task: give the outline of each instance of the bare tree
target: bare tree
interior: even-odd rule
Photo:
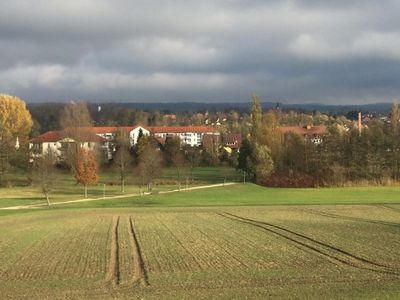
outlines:
[[[121,130],[118,130],[116,134],[115,141],[115,148],[116,146],[115,154],[113,160],[114,165],[118,172],[121,185],[121,192],[124,193],[125,191],[125,182],[128,169],[132,162],[132,157],[130,151],[130,138],[128,134]]]
[[[57,176],[55,166],[56,160],[56,156],[50,149],[45,153],[36,159],[35,160],[33,166],[33,181],[37,183],[40,187],[46,199],[48,207],[50,203],[49,196],[52,190],[56,181]]]
[[[150,142],[149,144],[145,146],[144,150],[139,158],[138,170],[138,174],[142,180],[142,184],[147,184],[148,191],[151,192],[153,183],[155,178],[159,177],[161,175],[162,167],[162,157],[160,151],[154,147]]]
[[[178,188],[180,191],[181,187],[182,172],[185,164],[185,159],[183,154],[181,150],[181,142],[179,137],[167,137],[165,142],[164,151],[166,161],[168,165],[168,166],[172,166],[175,169],[177,177],[178,184]]]
[[[204,150],[203,155],[206,159],[206,163],[213,166],[217,165],[219,163],[220,147],[220,137],[219,135],[211,134],[205,134],[203,137],[202,146]]]
[[[190,179],[193,184],[194,178],[194,168],[198,166],[200,162],[201,156],[201,152],[199,148],[197,147],[186,146],[184,150],[186,161],[188,162],[190,169]]]
[[[86,103],[82,102],[76,102],[72,101],[66,105],[65,104],[60,120],[60,124],[65,139],[71,139],[73,143],[66,143],[67,147],[64,151],[63,155],[66,162],[75,174],[76,163],[78,156],[78,154],[83,143],[90,140],[93,136],[94,133],[92,129],[92,122],[88,108]]]

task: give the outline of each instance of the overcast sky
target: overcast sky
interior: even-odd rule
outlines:
[[[400,0],[342,0],[328,1],[306,0],[293,1],[277,0],[139,0],[0,0],[0,92],[16,95],[27,101],[62,101],[74,99],[93,101],[215,101],[248,101],[253,90],[264,101],[279,101],[289,103],[316,102],[330,104],[389,102],[400,96]]]

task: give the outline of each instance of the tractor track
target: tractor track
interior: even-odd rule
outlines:
[[[345,216],[339,215],[326,212],[317,211],[310,209],[303,209],[302,211],[312,214],[320,216],[332,218],[345,220],[359,222],[374,224],[399,228],[400,228],[400,223],[391,222],[385,221],[373,220],[364,218]]]
[[[120,281],[119,252],[119,236],[118,231],[120,219],[120,216],[116,217],[114,217],[112,225],[111,235],[112,233],[111,246],[111,254],[109,270],[107,278],[107,281],[111,282],[114,285],[119,285]]]
[[[137,281],[142,282],[145,286],[149,286],[148,272],[147,272],[144,261],[143,256],[142,250],[139,243],[133,222],[131,215],[129,218],[130,230],[132,248],[137,267],[135,272],[135,276],[137,280]]]
[[[400,275],[400,272],[388,266],[383,265],[358,256],[336,247],[314,239],[305,235],[293,231],[270,223],[250,219],[224,212],[225,213],[217,213],[222,217],[228,218],[232,220],[254,226],[276,235],[289,241],[295,245],[305,248],[321,255],[332,261],[332,260],[342,264],[356,268],[380,273],[384,273],[394,275]]]
[[[379,207],[387,209],[393,211],[400,213],[400,208],[396,207],[388,206],[390,205],[381,204],[380,205],[376,205],[376,207]]]

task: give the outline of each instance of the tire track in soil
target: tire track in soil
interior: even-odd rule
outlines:
[[[149,286],[148,273],[146,269],[143,257],[143,253],[138,240],[134,225],[132,219],[130,215],[129,220],[130,234],[131,242],[136,268],[134,271],[134,275],[137,282],[144,284],[145,286]]]
[[[331,245],[319,241],[304,235],[282,227],[265,222],[258,221],[242,217],[232,214],[224,212],[223,214],[218,213],[220,216],[246,224],[252,225],[279,236],[295,244],[313,251],[331,260],[359,269],[394,275],[400,275],[400,272],[396,272],[397,270],[387,266],[379,264],[361,257],[359,257],[346,251]],[[345,256],[345,258],[338,257],[337,254]],[[330,254],[328,251],[334,252]],[[316,247],[321,247],[321,249]]]
[[[111,244],[111,255],[110,260],[109,271],[107,277],[107,281],[110,282],[114,285],[119,285],[120,281],[120,277],[119,256],[119,243],[118,230],[119,226],[120,216],[113,218],[112,224],[111,235],[112,233]]]
[[[380,205],[376,205],[376,207],[380,207],[393,211],[400,213],[400,208],[394,207],[387,205],[382,204]]]
[[[301,210],[308,213],[321,216],[326,217],[339,219],[351,221],[368,223],[373,224],[388,226],[399,228],[400,228],[400,223],[391,222],[385,221],[374,220],[356,217],[354,217],[339,215],[326,212],[317,211],[310,209],[305,209]]]

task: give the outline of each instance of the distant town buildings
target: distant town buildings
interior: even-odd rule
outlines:
[[[98,149],[102,150],[107,155],[108,159],[112,159],[112,149],[110,149],[110,145],[113,141],[119,129],[129,135],[132,146],[136,144],[140,134],[147,136],[153,136],[160,144],[164,144],[167,137],[172,137],[177,136],[181,139],[182,146],[187,146],[196,147],[201,146],[205,137],[214,136],[220,136],[219,132],[208,126],[160,126],[150,127],[137,125],[135,126],[113,127],[102,127],[80,128],[85,134],[80,140],[81,146],[89,150]],[[68,131],[49,131],[30,140],[29,147],[33,157],[42,155],[49,150],[53,151],[58,157],[62,158],[71,143],[77,142]]]

